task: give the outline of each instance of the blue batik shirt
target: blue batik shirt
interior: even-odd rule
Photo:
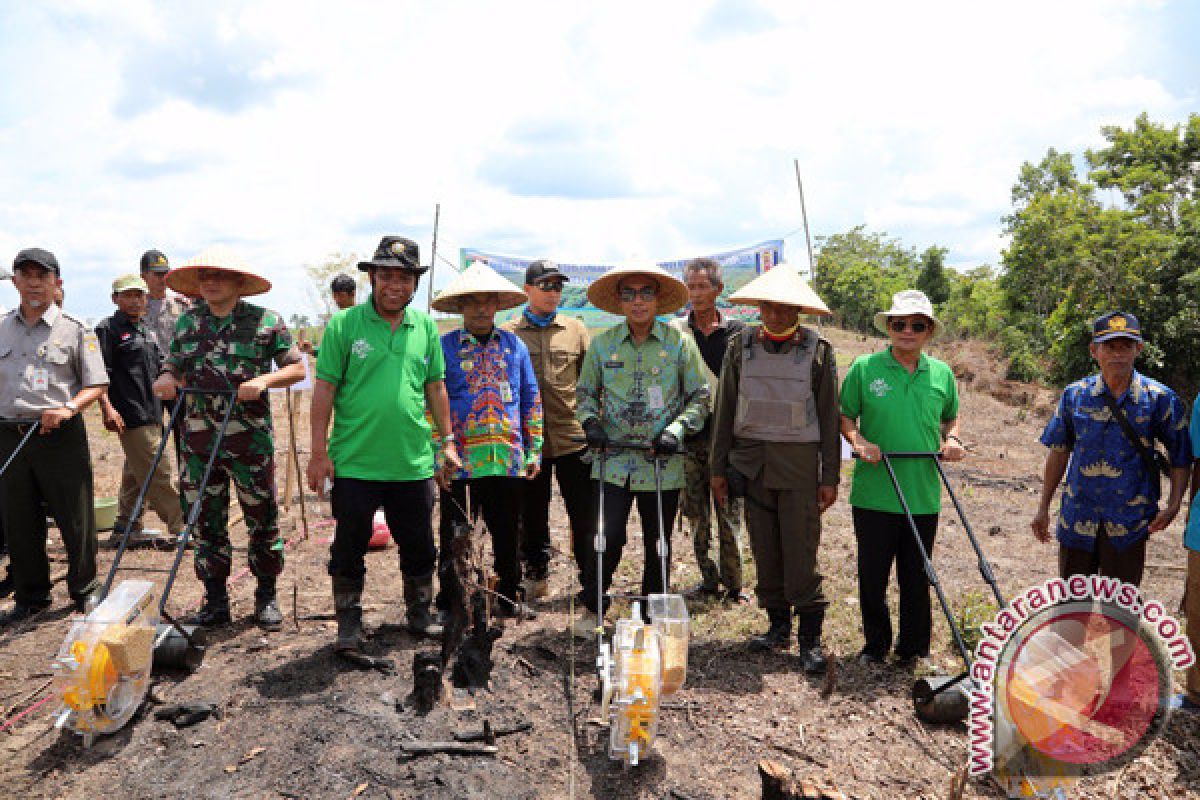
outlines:
[[[1100,375],[1094,375],[1066,386],[1054,415],[1047,424],[1040,440],[1046,447],[1068,451],[1071,455],[1063,490],[1057,530],[1057,541],[1070,548],[1093,551],[1099,526],[1103,524],[1114,549],[1122,551],[1147,537],[1149,524],[1158,513],[1159,481],[1150,477],[1139,454],[1109,410],[1103,396],[1108,390]],[[1134,371],[1129,388],[1116,401],[1145,446],[1152,447],[1154,440],[1164,444],[1172,467],[1188,466],[1192,458],[1184,405],[1170,388]]]

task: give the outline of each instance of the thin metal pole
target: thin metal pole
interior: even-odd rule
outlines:
[[[816,269],[811,240],[810,231],[806,208],[803,186],[797,158],[793,160],[795,169],[803,220],[810,271],[810,280],[815,286],[816,280]]]
[[[427,291],[427,309],[432,313],[432,306],[434,275],[436,266],[438,236],[440,220],[440,202],[435,205],[435,220],[433,229],[431,255]]]

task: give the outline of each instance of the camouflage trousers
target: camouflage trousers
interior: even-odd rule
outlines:
[[[273,441],[270,428],[248,427],[234,418],[222,444],[205,490],[194,533],[196,576],[203,581],[225,581],[230,574],[233,552],[228,530],[228,514],[230,502],[230,480],[236,490],[248,533],[248,555],[251,572],[257,577],[277,576],[282,572],[284,563],[284,543],[279,529]],[[206,427],[196,429],[194,421],[189,420],[189,431],[183,438],[184,467],[181,476],[181,502],[186,516],[197,499],[197,490],[202,478],[217,430]]]
[[[682,494],[682,512],[691,530],[696,561],[701,573],[703,587],[716,590],[722,585],[730,592],[742,589],[742,564],[737,535],[741,517],[741,500],[731,500],[723,507],[717,506],[711,494],[709,464],[709,441],[707,437],[697,437],[687,442],[685,461],[685,487]],[[719,568],[710,555],[711,523],[715,516],[718,538]]]

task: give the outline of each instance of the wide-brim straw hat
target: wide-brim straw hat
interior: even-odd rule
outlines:
[[[649,262],[628,264],[616,267],[591,283],[587,290],[587,297],[592,305],[603,311],[619,315],[624,313],[619,300],[619,284],[624,279],[636,276],[652,277],[657,283],[656,308],[656,315],[672,314],[685,306],[689,298],[686,284],[657,265]]]
[[[728,297],[731,303],[740,305],[759,306],[763,301],[800,308],[801,313],[820,316],[828,315],[832,313],[827,306],[795,268],[785,262],[780,262],[763,274],[743,286]]]
[[[927,296],[919,290],[911,289],[895,293],[892,299],[892,307],[885,311],[877,312],[874,316],[874,325],[880,331],[886,334],[888,330],[888,319],[893,316],[902,316],[921,315],[927,317],[933,325],[935,330],[938,326],[938,321],[934,314],[933,305]]]
[[[235,274],[243,278],[238,294],[243,297],[264,294],[273,287],[269,280],[253,271],[243,259],[226,247],[218,245],[210,247],[171,270],[166,277],[166,285],[176,292],[193,297],[201,296],[199,285],[199,271],[203,269],[221,270]]]
[[[499,300],[499,310],[514,308],[527,301],[527,295],[485,263],[481,261],[474,261],[453,279],[449,285],[438,294],[431,304],[432,309],[446,313],[461,313],[461,302],[465,297],[473,295],[490,294],[496,295]]]

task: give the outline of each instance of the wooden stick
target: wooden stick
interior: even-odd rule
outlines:
[[[299,491],[299,506],[300,504],[302,534],[301,541],[306,541],[309,537],[309,530],[307,521],[304,485],[304,479],[300,467],[295,432],[295,422],[293,410],[291,387],[288,387],[286,397],[289,425],[289,432],[291,459],[293,463]]]
[[[497,745],[478,744],[465,742],[419,741],[401,743],[401,749],[406,755],[417,756],[441,753],[459,755],[494,755],[499,752]]]

